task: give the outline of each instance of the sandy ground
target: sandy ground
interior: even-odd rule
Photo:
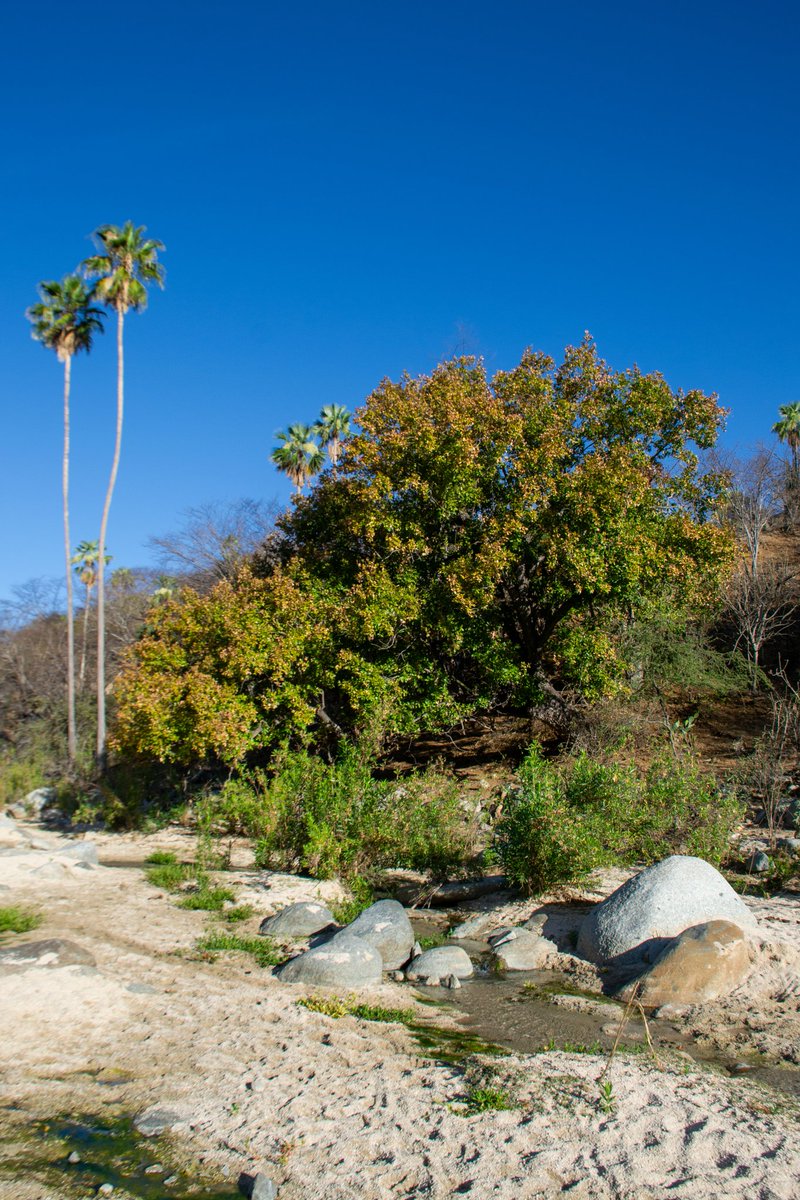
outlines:
[[[605,1065],[599,1057],[558,1052],[485,1061],[519,1107],[465,1117],[457,1111],[469,1081],[462,1069],[425,1060],[404,1026],[326,1017],[295,1005],[304,988],[284,984],[237,954],[206,962],[193,955],[193,945],[212,919],[206,913],[183,910],[146,882],[138,865],[32,873],[53,857],[42,849],[0,856],[0,901],[37,907],[46,918],[39,929],[13,942],[62,936],[94,954],[99,968],[33,969],[0,977],[2,1118],[8,1121],[115,1109],[135,1114],[152,1105],[173,1108],[184,1120],[174,1136],[181,1153],[233,1187],[240,1172],[265,1171],[277,1183],[281,1200],[399,1200],[466,1195],[524,1200],[565,1195],[582,1198],[795,1200],[800,1194],[800,1124],[794,1103],[747,1080],[705,1072],[676,1057],[660,1069],[643,1056],[615,1058],[609,1073],[616,1105],[612,1114],[601,1111],[597,1078]],[[702,1037],[796,1062],[800,1040],[800,906],[794,898],[752,902],[765,933],[748,980],[736,995],[684,1018]],[[240,894],[265,915],[298,898],[335,897],[336,885],[249,873],[238,846]],[[138,863],[154,846],[186,849],[188,835],[175,831],[151,836],[98,837],[102,861]],[[71,1194],[0,1176],[0,1196],[9,1200],[58,1200]],[[370,998],[396,1008],[414,1003],[410,987],[388,983]],[[498,922],[530,915],[536,903],[497,907]],[[108,1088],[109,1076],[129,1081]],[[608,877],[605,892],[619,881]]]

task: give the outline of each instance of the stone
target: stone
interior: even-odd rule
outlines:
[[[473,964],[463,947],[446,945],[433,948],[424,952],[412,961],[406,971],[406,977],[409,981],[426,982],[431,986],[433,980],[438,981],[451,975],[459,979],[465,979],[473,976]]]
[[[61,857],[65,857],[75,860],[80,863],[85,863],[97,865],[99,861],[97,848],[94,842],[82,840],[74,840],[51,848],[53,853]]]
[[[144,1137],[155,1137],[172,1130],[185,1123],[185,1119],[182,1115],[171,1109],[154,1106],[140,1114],[133,1120],[134,1128]]]
[[[467,919],[451,929],[448,935],[451,939],[457,940],[468,939],[479,939],[491,925],[493,918],[492,913],[481,913]]]
[[[70,1164],[75,1165],[80,1163],[81,1161],[80,1155],[76,1151],[72,1151],[69,1155],[67,1160]]]
[[[57,795],[56,789],[51,787],[43,787],[32,790],[24,797],[21,803],[22,807],[26,813],[33,815],[38,815],[46,808],[56,803]]]
[[[363,939],[350,935],[343,931],[331,940],[292,959],[280,970],[279,977],[283,982],[302,983],[313,986],[360,989],[375,986],[382,981],[383,961],[378,950]]]
[[[757,923],[747,907],[718,871],[702,859],[690,856],[673,855],[644,870],[626,882],[604,901],[591,909],[581,924],[577,947],[578,954],[594,963],[653,961],[670,940],[692,926],[715,920],[728,920],[745,930],[757,929]]]
[[[456,974],[450,974],[440,981],[442,986],[451,990],[457,990],[462,988],[462,983]]]
[[[521,927],[516,927],[491,940],[493,951],[493,965],[501,970],[510,971],[529,971],[541,968],[549,956],[558,952],[555,944],[534,931]]]
[[[800,838],[790,838],[792,837],[778,839],[778,848],[782,849],[793,855],[800,855]]]
[[[800,830],[800,798],[796,799],[792,799],[786,807],[783,815],[785,827]]]
[[[275,1200],[277,1194],[277,1190],[273,1181],[263,1173],[259,1172],[255,1177],[250,1194],[251,1200]]]
[[[20,944],[15,946],[0,949],[0,968],[7,972],[16,972],[32,968],[56,968],[75,965],[95,967],[96,961],[90,953],[72,941],[54,938]]]
[[[63,863],[50,860],[32,869],[31,874],[44,879],[62,879],[69,874],[69,868]]]
[[[760,850],[756,850],[751,856],[747,864],[747,868],[750,872],[760,874],[768,872],[771,868],[771,861],[766,853]]]
[[[335,924],[334,918],[327,906],[319,902],[298,902],[289,905],[270,917],[264,918],[259,928],[259,934],[281,938],[302,938],[311,936]]]
[[[638,978],[625,986],[618,995],[626,1001],[635,996],[645,1008],[658,1009],[667,1006],[674,1010],[713,1000],[730,993],[742,982],[751,965],[746,936],[740,927],[729,921],[719,920],[696,925],[685,930],[667,946],[655,962]]]
[[[389,899],[376,902],[365,910],[339,934],[335,935],[334,942],[344,935],[357,938],[367,943],[379,952],[383,961],[383,966],[386,971],[403,967],[411,957],[415,939],[412,927],[406,911],[398,901]]]
[[[542,933],[545,926],[550,918],[546,912],[536,912],[522,924],[522,928],[536,932]]]

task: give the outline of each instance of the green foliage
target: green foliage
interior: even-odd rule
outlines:
[[[663,686],[677,687],[685,692],[715,696],[745,693],[750,686],[750,669],[746,659],[737,649],[725,654],[712,646],[702,625],[695,621],[682,605],[672,605],[664,599],[639,620],[624,627],[621,637],[624,657],[631,666],[635,690],[651,695]]]
[[[224,905],[234,899],[234,893],[228,888],[211,886],[203,879],[197,891],[187,894],[179,903],[179,907],[191,910],[214,911],[219,911],[223,909]]]
[[[602,1112],[607,1115],[613,1114],[616,1110],[617,1102],[611,1081],[607,1079],[598,1079],[599,1107]]]
[[[11,905],[0,906],[0,934],[11,933],[23,933],[31,931],[41,924],[43,918],[40,914],[19,906]]]
[[[720,787],[713,778],[702,774],[691,757],[658,756],[644,772],[631,763],[597,760],[583,753],[559,766],[547,761],[535,744],[519,769],[496,828],[494,851],[512,883],[532,893],[581,880],[593,869],[605,865],[655,861],[674,852],[698,855],[717,865],[726,855],[730,834],[744,811],[733,792]]]
[[[362,907],[369,902],[363,883],[355,883],[376,867],[410,867],[443,873],[464,867],[474,853],[474,826],[461,810],[456,780],[432,768],[399,783],[375,779],[371,757],[360,746],[346,745],[331,765],[305,751],[281,753],[271,773],[260,770],[225,785],[219,794],[208,798],[205,807],[208,818],[224,828],[237,828],[256,839],[256,864],[301,871],[317,878],[343,877],[354,881],[356,900]]]
[[[159,889],[169,891],[175,891],[195,876],[195,870],[193,866],[188,864],[180,864],[173,860],[169,862],[150,865],[145,872],[145,877],[150,884]]]
[[[394,1009],[357,1002],[354,997],[344,998],[313,995],[297,999],[297,1005],[311,1011],[337,1019],[346,1016],[351,1015],[366,1021],[411,1024],[415,1018],[414,1009]]]
[[[357,916],[374,902],[374,892],[368,881],[362,877],[356,876],[348,879],[348,887],[352,895],[347,899],[331,906],[331,912],[337,924],[342,925],[349,925]]]
[[[225,921],[232,924],[239,923],[249,919],[253,914],[253,908],[249,905],[240,905],[224,909],[221,915]]]
[[[172,852],[168,851],[156,850],[146,857],[144,861],[146,865],[169,865],[178,863],[177,856]]]
[[[459,1111],[461,1115],[470,1116],[489,1111],[507,1111],[514,1107],[508,1092],[502,1088],[489,1086],[476,1086],[469,1089],[465,1097],[464,1106]]]
[[[262,968],[279,965],[286,960],[286,954],[279,949],[269,937],[246,937],[223,930],[215,930],[208,933],[196,942],[196,949],[205,955],[212,956],[221,952],[236,952],[245,953],[253,957],[258,966]]]

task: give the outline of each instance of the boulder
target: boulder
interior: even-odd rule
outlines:
[[[378,951],[383,961],[383,967],[387,971],[403,967],[410,959],[415,940],[411,923],[403,906],[396,900],[382,900],[371,905],[332,940],[336,941],[346,934],[364,941]]]
[[[99,864],[98,851],[94,842],[82,840],[74,840],[49,848],[60,857],[66,857],[81,863],[88,863],[94,865]]]
[[[406,971],[406,978],[411,981],[420,982],[437,982],[452,975],[459,979],[469,978],[473,973],[473,964],[463,947],[445,945],[425,951],[411,962]]]
[[[685,930],[667,946],[653,965],[620,992],[620,998],[627,1001],[634,995],[644,1007],[655,1009],[663,1007],[682,1008],[712,1000],[728,994],[742,982],[750,967],[747,939],[741,928],[725,919],[695,925]]]
[[[692,926],[715,920],[728,920],[745,930],[757,928],[755,918],[719,872],[704,860],[695,857],[674,855],[644,870],[629,880],[604,901],[590,910],[581,925],[577,947],[578,954],[595,963],[653,961],[670,940]]]
[[[259,934],[281,938],[303,938],[311,936],[335,924],[334,918],[327,906],[319,902],[302,901],[291,904],[284,908],[274,915],[263,920],[259,928]]]
[[[467,919],[451,929],[448,936],[453,940],[470,939],[480,939],[491,926],[494,919],[493,913],[480,913]]]
[[[20,944],[10,947],[0,949],[0,969],[6,972],[17,972],[31,968],[54,968],[74,965],[95,966],[96,962],[92,955],[74,942],[55,938]]]
[[[558,952],[555,944],[534,931],[520,926],[503,932],[490,940],[493,951],[492,965],[499,969],[507,971],[527,971],[541,968],[550,955]]]
[[[294,982],[323,987],[361,989],[379,984],[382,978],[383,962],[379,951],[363,939],[350,935],[345,930],[331,940],[292,959],[279,972],[280,979],[285,982]]]
[[[25,812],[32,815],[38,815],[46,808],[56,803],[57,795],[56,789],[51,787],[41,787],[29,792],[23,799],[21,803]]]
[[[760,850],[755,850],[748,860],[746,866],[751,873],[763,874],[769,872],[772,866],[771,860],[765,852]]]

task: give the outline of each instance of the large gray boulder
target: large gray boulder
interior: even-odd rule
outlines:
[[[522,927],[515,927],[501,932],[498,936],[490,938],[493,954],[492,963],[497,969],[507,971],[528,971],[540,969],[551,956],[558,953],[556,944],[543,937],[539,932]]]
[[[55,788],[51,787],[40,787],[28,793],[21,802],[25,812],[34,815],[38,815],[46,808],[55,804],[57,799],[57,793]]]
[[[415,940],[414,933],[406,911],[398,901],[388,899],[374,903],[365,910],[339,934],[334,938],[334,942],[345,934],[361,939],[378,951],[383,961],[383,967],[387,971],[403,967],[410,959]]]
[[[335,924],[334,918],[327,906],[319,902],[300,901],[289,905],[274,915],[263,920],[259,928],[259,934],[281,938],[302,938],[309,937]]]
[[[755,918],[719,872],[704,860],[690,856],[673,855],[640,872],[587,914],[580,928],[577,950],[581,956],[595,963],[651,961],[664,949],[668,942],[689,927],[717,920],[731,921],[744,930],[757,928]]]
[[[433,984],[452,976],[462,980],[473,975],[473,965],[467,953],[462,947],[445,945],[428,950],[414,958],[406,971],[406,978],[411,981]]]
[[[0,972],[13,973],[33,968],[56,968],[74,965],[95,967],[96,961],[90,953],[76,943],[63,939],[54,938],[19,944],[13,947],[0,949]]]
[[[382,979],[383,962],[379,951],[360,938],[351,936],[345,930],[331,940],[292,959],[279,972],[280,979],[285,982],[303,983],[312,986],[359,989],[378,985]]]

